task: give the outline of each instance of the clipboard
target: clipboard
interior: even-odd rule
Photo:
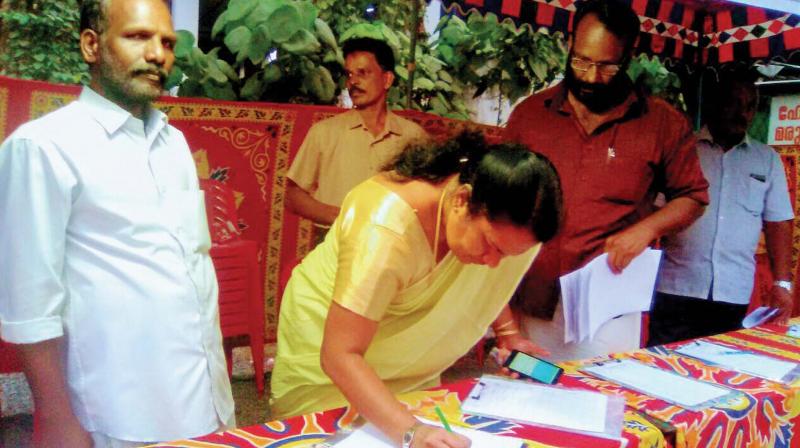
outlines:
[[[684,376],[672,371],[646,365],[637,361],[626,359],[622,360],[614,359],[608,361],[592,363],[579,369],[583,372],[601,379],[614,383],[631,390],[654,397],[689,410],[698,411],[739,397],[743,393],[721,385]],[[671,396],[664,392],[665,389],[681,392],[690,391],[697,391],[696,396],[691,400],[687,401],[679,399],[676,395]],[[628,369],[626,372],[620,369]]]
[[[515,422],[521,424],[549,428],[615,440],[621,439],[625,402],[624,397],[617,395],[609,395],[582,389],[573,389],[529,382],[491,375],[483,375],[462,402],[462,413]],[[568,422],[570,415],[577,416],[573,426],[556,424],[561,421]],[[570,406],[569,401],[581,401],[584,406]],[[517,407],[517,403],[524,403],[524,408]],[[509,395],[513,396],[513,400],[508,400]],[[591,426],[595,430],[586,430]]]

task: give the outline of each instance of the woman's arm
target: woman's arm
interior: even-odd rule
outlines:
[[[404,405],[398,401],[370,366],[366,363],[364,356],[378,328],[378,323],[355,313],[332,301],[326,323],[321,350],[321,364],[322,368],[358,412],[381,430],[394,441],[398,443],[402,440],[404,433],[412,427],[417,421]],[[469,447],[470,443],[466,438],[437,427],[422,426],[415,431],[412,447],[440,447],[463,448]]]

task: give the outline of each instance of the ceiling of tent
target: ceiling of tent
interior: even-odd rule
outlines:
[[[717,0],[626,0],[640,17],[642,32],[637,50],[675,61],[679,61],[692,65],[715,65],[738,61],[751,61],[776,59],[789,60],[796,50],[800,50],[800,16],[787,11],[800,12],[800,6],[795,0],[755,0],[736,2]],[[511,20],[518,26],[529,26],[537,30],[543,28],[553,32],[568,32],[571,27],[571,17],[581,0],[441,0],[446,11],[465,15],[472,9],[484,14],[493,13],[503,20]],[[783,11],[754,6],[758,4],[768,4],[772,7],[783,6]]]

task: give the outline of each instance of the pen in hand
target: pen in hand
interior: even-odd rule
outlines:
[[[435,408],[434,409],[439,419],[443,426],[447,431],[451,433],[453,432],[442,411],[439,407],[440,406],[435,406]]]

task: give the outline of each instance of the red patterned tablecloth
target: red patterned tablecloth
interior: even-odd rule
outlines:
[[[565,366],[569,373],[563,376],[565,385],[624,395],[628,405],[660,420],[667,421],[677,429],[675,446],[680,447],[762,447],[767,448],[800,447],[800,438],[796,434],[800,428],[800,383],[785,385],[718,367],[710,366],[692,358],[677,355],[670,350],[684,344],[678,343],[665,346],[612,355],[617,359],[634,359],[645,364],[676,372],[682,375],[717,383],[741,392],[737,398],[700,411],[690,411],[658,399],[622,387],[610,382],[593,377],[577,370],[588,362],[572,362]],[[710,337],[705,340],[794,362],[800,361],[800,340],[785,335],[786,326],[765,326]],[[800,318],[794,318],[791,323],[800,324]]]
[[[407,404],[414,414],[433,420],[438,420],[433,407],[439,406],[451,422],[460,421],[464,426],[496,434],[512,436],[527,440],[529,448],[566,447],[596,448],[629,447],[665,447],[663,435],[644,419],[632,412],[626,412],[622,439],[612,440],[567,432],[555,429],[530,426],[488,418],[464,415],[460,411],[460,404],[475,383],[474,379],[448,384],[437,390],[421,391],[402,395],[400,399]],[[199,438],[154,445],[161,448],[218,448],[222,447],[241,448],[289,448],[310,447],[313,443],[320,442],[339,429],[350,426],[357,416],[350,408],[342,408],[333,410],[256,425]]]
[[[622,440],[615,441],[546,428],[542,428],[483,418],[462,415],[459,410],[461,402],[476,380],[464,381],[446,385],[440,389],[406,394],[401,397],[415,414],[434,419],[433,407],[439,405],[452,421],[461,421],[464,425],[498,434],[516,436],[530,441],[529,447],[662,447],[669,446],[663,434],[634,411],[635,409],[673,425],[676,429],[674,445],[679,448],[690,447],[706,448],[749,447],[800,447],[800,437],[795,437],[800,419],[800,384],[786,385],[707,365],[697,360],[675,354],[670,350],[682,344],[671,345],[616,354],[587,361],[564,363],[565,373],[559,381],[561,385],[623,395],[629,408],[624,417]],[[741,392],[735,399],[698,411],[691,411],[580,372],[582,365],[609,359],[634,359],[643,363],[707,381],[712,381]],[[355,414],[348,409],[338,409],[234,430],[195,439],[156,445],[163,448],[260,447],[307,447],[354,421]],[[709,337],[710,341],[796,362],[800,361],[800,340],[785,336],[786,327],[766,326]],[[800,317],[791,321],[800,325]]]

